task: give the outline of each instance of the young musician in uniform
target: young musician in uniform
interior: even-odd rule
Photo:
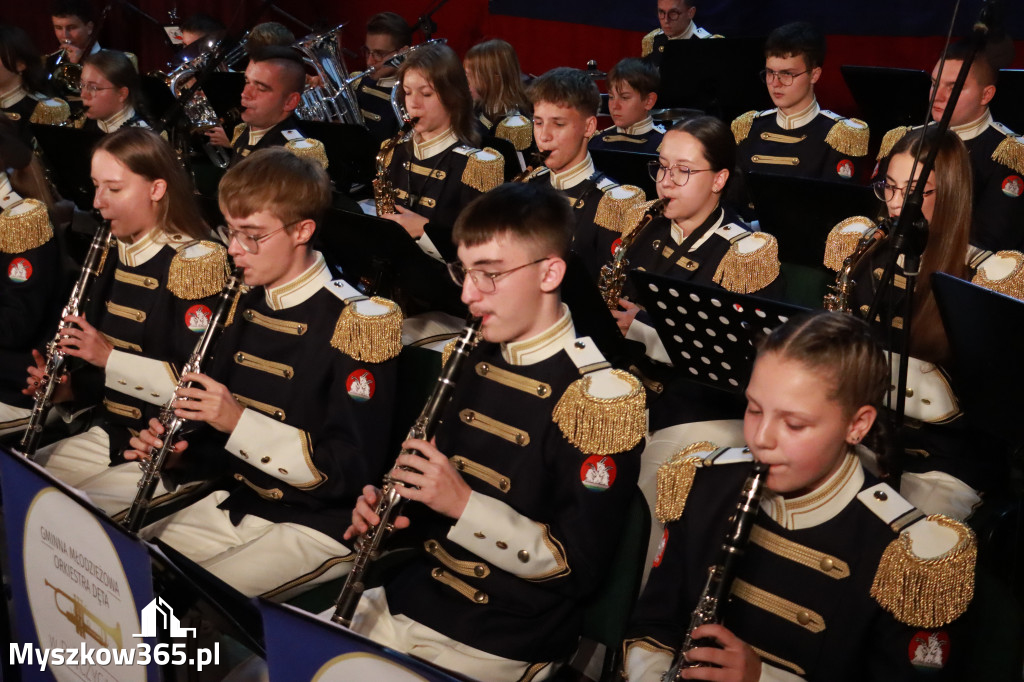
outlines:
[[[375,139],[381,142],[393,136],[400,129],[400,123],[391,104],[391,94],[396,81],[397,67],[389,65],[387,61],[412,44],[412,30],[402,16],[392,12],[384,12],[373,15],[367,23],[365,42],[362,50],[367,69],[374,69],[372,74],[364,75],[356,86],[356,95],[365,124]]]
[[[684,669],[683,679],[808,681],[965,679],[963,666],[970,662],[954,622],[969,607],[973,593],[976,541],[968,526],[943,516],[926,516],[862,466],[853,448],[870,437],[889,378],[888,364],[863,321],[841,313],[819,313],[792,319],[771,333],[761,344],[748,388],[744,432],[748,448],[719,449],[707,441],[684,448],[659,472],[658,518],[666,525],[646,588],[634,612],[625,643],[624,673],[629,682],[660,681],[687,633],[690,616],[717,560],[743,485],[755,461],[770,466],[754,527],[733,575],[731,598],[717,605],[718,624],[699,625],[690,633],[697,644],[686,656],[690,662],[713,666]]]
[[[54,0],[51,6],[51,15],[54,34],[60,45],[60,49],[47,56],[45,63],[46,73],[52,73],[61,63],[80,64],[86,55],[85,50],[93,39],[93,34],[96,29],[93,10],[88,0]],[[89,54],[97,53],[101,48],[98,41],[94,41]]]
[[[112,50],[102,50],[84,58],[81,80],[81,93],[85,116],[76,120],[74,126],[87,130],[111,133],[123,127],[151,127],[139,111],[141,87],[137,70],[125,53]]]
[[[482,340],[467,359],[433,442],[411,439],[403,445],[421,453],[400,455],[390,476],[413,487],[398,487],[399,494],[412,502],[396,523],[421,552],[384,586],[363,594],[351,627],[392,648],[473,677],[490,680],[546,679],[577,647],[581,612],[603,580],[628,505],[635,492],[638,444],[644,434],[644,389],[629,373],[609,369],[591,339],[575,337],[572,315],[559,298],[572,220],[564,197],[545,185],[505,184],[467,206],[455,228],[459,260],[451,264],[452,275],[462,286],[462,297],[473,315],[482,318]],[[373,510],[378,490],[368,485],[358,502],[347,537],[351,539],[379,520]]]
[[[657,0],[657,15],[659,20],[660,28],[650,32],[642,40],[641,56],[657,68],[660,64],[666,43],[671,40],[698,39],[705,39],[715,37],[709,32],[697,26],[693,20],[698,8],[698,0]]]
[[[476,44],[467,51],[463,62],[478,120],[484,128],[485,134],[509,141],[516,149],[522,165],[524,153],[533,146],[532,125],[529,115],[531,109],[525,92],[519,59],[512,45],[500,39],[493,39]]]
[[[964,142],[969,153],[973,176],[974,199],[970,244],[991,251],[1006,249],[1024,250],[1024,139],[1002,124],[995,122],[989,109],[989,104],[995,95],[998,71],[984,50],[975,56],[950,121],[950,127]],[[939,122],[947,106],[953,84],[970,49],[969,43],[957,43],[947,50],[941,74],[938,62],[931,73],[935,99],[931,113],[934,120]],[[884,138],[879,153],[878,179],[885,176],[885,165],[894,145],[910,128],[898,127],[888,132]]]
[[[608,74],[609,99],[609,109],[614,125],[598,133],[589,143],[590,150],[603,149],[637,152],[657,153],[666,129],[662,126],[655,124],[650,113],[657,100],[657,91],[660,84],[660,74],[652,65],[636,58],[628,58],[620,61]]]
[[[190,476],[189,465],[227,480],[228,485],[143,531],[146,536],[160,538],[248,596],[338,577],[350,569],[349,548],[341,541],[352,506],[365,480],[380,475],[387,463],[396,388],[397,355],[401,347],[401,313],[391,300],[365,297],[343,280],[334,280],[322,255],[311,247],[318,220],[330,205],[330,181],[319,165],[280,149],[259,150],[229,170],[220,183],[218,197],[227,225],[221,232],[236,266],[241,268],[250,291],[238,301],[234,321],[219,340],[212,366],[205,372],[180,377],[198,385],[177,391],[176,415],[206,425],[174,446],[177,452],[184,450],[183,475]],[[132,443],[132,457],[147,456],[165,429],[155,419]]]
[[[625,229],[632,227],[629,217],[631,210],[646,199],[639,187],[619,184],[596,169],[587,148],[588,142],[595,133],[600,96],[596,85],[584,71],[560,66],[533,80],[527,91],[534,109],[534,137],[539,151],[548,154],[543,164],[523,180],[548,184],[567,195],[575,217],[571,249],[578,254],[595,282],[600,268],[613,255],[613,244]]]
[[[45,97],[50,89],[39,54],[27,33],[21,27],[0,24],[0,109],[5,117],[16,124],[17,129],[26,143],[33,144],[34,139],[29,126],[30,122],[53,124],[61,123],[68,117],[69,109],[65,101]]]

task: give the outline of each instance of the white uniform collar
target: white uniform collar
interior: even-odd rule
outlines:
[[[964,142],[975,138],[982,134],[993,122],[993,118],[987,106],[984,114],[974,121],[958,126],[952,126],[951,128]]]
[[[724,220],[725,213],[719,204],[708,217],[711,218],[717,214],[718,216],[714,223],[701,238],[700,238],[690,247],[689,252],[696,250],[708,240],[714,233]],[[671,223],[671,231],[670,235],[672,239],[677,245],[681,245],[685,237],[683,229],[673,220]]]
[[[332,280],[331,274],[321,253],[314,250],[314,263],[297,277],[287,283],[271,288],[265,288],[265,299],[269,307],[273,310],[279,310],[287,308],[303,303]]]
[[[789,115],[784,114],[780,109],[776,109],[776,121],[778,126],[785,130],[792,130],[803,126],[811,122],[820,113],[820,108],[815,98],[813,98],[811,104],[802,111]]]
[[[501,344],[502,357],[512,365],[530,365],[547,359],[553,356],[558,352],[570,341],[576,338],[575,330],[567,305],[563,303],[561,316],[555,324],[539,334],[527,340]]]
[[[116,131],[124,125],[128,121],[135,116],[135,111],[133,107],[129,105],[124,108],[109,118],[97,120],[97,124],[101,131],[105,133],[111,133]]]
[[[414,155],[417,160],[422,160],[433,156],[447,149],[455,144],[459,141],[452,128],[450,127],[440,135],[427,142],[418,142],[414,135],[413,142],[413,149]]]
[[[785,528],[792,530],[798,530],[817,526],[830,520],[840,513],[859,493],[864,483],[864,474],[858,456],[848,453],[837,471],[815,490],[800,497],[786,499],[769,491],[763,498],[760,507],[763,512]]]
[[[6,109],[18,103],[28,95],[28,91],[23,87],[21,83],[15,83],[12,87],[7,90],[0,93],[0,108]]]
[[[389,89],[393,87],[397,81],[397,76],[393,75],[377,80],[376,83],[378,87]]]
[[[634,135],[641,135],[650,132],[654,127],[653,117],[647,116],[646,118],[626,128],[616,127],[616,131],[621,134]]]
[[[16,202],[21,201],[22,197],[14,191],[6,172],[0,169],[0,209],[6,209]]]
[[[672,37],[666,36],[668,40],[677,40],[688,39],[692,37],[696,31],[696,27],[693,21],[691,20],[684,31],[680,34],[676,36]]]
[[[566,190],[574,187],[592,176],[596,171],[592,158],[588,152],[584,160],[575,166],[559,173],[550,172],[550,183],[555,189],[562,190]]]
[[[170,236],[155,226],[141,238],[131,244],[118,240],[117,243],[120,262],[129,267],[137,267],[142,265],[152,258],[170,241],[182,241],[178,235]]]

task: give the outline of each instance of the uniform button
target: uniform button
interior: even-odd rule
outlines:
[[[284,370],[283,373],[284,378],[289,379],[292,377],[292,371],[290,370]]]
[[[922,399],[922,404],[927,405],[931,405],[931,400],[924,398],[926,399]]]
[[[160,394],[155,392],[151,392],[151,397],[160,397]]]
[[[473,534],[475,538],[481,539],[485,539],[486,537],[484,533],[478,531]]]
[[[913,397],[914,393],[913,389],[908,387],[906,390],[906,396],[909,397]]]
[[[269,456],[265,456],[260,459],[261,463],[265,464],[270,463],[271,459]]]
[[[135,390],[139,391],[144,390],[144,387],[142,386],[134,386]]]
[[[243,458],[248,459],[249,457],[248,453],[244,450],[240,450],[239,453]]]
[[[547,395],[548,391],[546,386],[538,386],[536,392],[539,397],[543,397]]]
[[[453,461],[455,468],[460,471],[463,471],[465,467],[465,461],[460,458],[455,458]]]
[[[832,558],[828,557],[823,557],[820,562],[820,566],[822,570],[826,572],[830,571],[834,569],[834,562]]]
[[[481,363],[479,367],[479,371],[481,375],[485,375],[489,372],[490,368],[488,364],[484,363]]]
[[[487,594],[482,591],[477,591],[474,595],[474,601],[477,603],[485,603],[489,600]]]
[[[485,566],[477,564],[474,568],[474,575],[477,577],[484,577],[486,570]]]
[[[244,316],[246,320],[250,321],[254,319],[254,315],[253,311],[249,310],[245,310]]]
[[[586,347],[586,343],[585,342],[581,340],[577,340],[574,344],[575,348],[582,349]]]
[[[441,578],[444,574],[444,573],[443,569],[439,568],[434,568],[431,572],[432,577],[437,578]]]
[[[501,491],[506,492],[509,488],[509,481],[505,478],[500,478],[498,487]]]
[[[127,385],[127,381],[125,380],[119,380],[116,382],[120,385]]]
[[[515,440],[518,445],[522,445],[525,439],[523,434],[519,433],[520,434],[516,434]]]
[[[287,470],[283,468],[279,468],[278,470],[281,474],[285,475],[289,474]]]
[[[800,625],[806,626],[811,622],[811,618],[810,614],[806,611],[801,611],[797,613],[797,620]]]
[[[277,410],[274,413],[274,417],[278,419],[279,420],[283,421],[284,415],[283,411]]]
[[[887,495],[884,491],[880,490],[876,490],[873,495],[875,499],[882,501],[887,501]]]
[[[438,546],[436,541],[431,540],[426,543],[426,548],[428,552],[432,554],[436,552]]]
[[[520,550],[517,555],[518,558],[521,562],[526,563],[529,561],[530,557],[528,550]]]
[[[507,549],[508,547],[507,543],[503,541],[500,540],[496,542],[496,547],[503,550]]]
[[[153,279],[149,278],[144,279],[144,284],[147,286],[154,286],[156,283]]]

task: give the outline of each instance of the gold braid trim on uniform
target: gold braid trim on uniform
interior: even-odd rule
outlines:
[[[912,128],[909,126],[899,126],[888,131],[883,138],[880,147],[876,160],[880,161],[889,155],[894,147]]]
[[[757,111],[751,110],[734,119],[731,124],[731,129],[737,144],[739,144],[747,138],[751,129],[753,121],[757,115]]]
[[[744,294],[752,293],[769,285],[779,276],[780,264],[778,256],[778,243],[775,237],[767,233],[758,232],[743,238],[764,238],[764,245],[749,253],[741,253],[738,246],[735,241],[719,263],[712,280],[731,292]]]
[[[845,259],[854,252],[864,234],[860,232],[843,232],[845,228],[853,224],[867,224],[869,228],[875,226],[872,220],[862,216],[853,216],[842,221],[834,226],[827,237],[823,261],[824,265],[834,271],[842,269]]]
[[[996,148],[990,158],[995,161],[1007,166],[1012,169],[1017,173],[1024,174],[1024,143],[1019,138],[1009,135],[1007,135]]]
[[[238,304],[242,296],[248,292],[250,288],[246,285],[242,284],[238,288],[231,306],[228,313],[224,327],[230,326],[234,322]]]
[[[238,123],[234,129],[231,137],[230,144],[233,147],[240,136],[245,130],[247,125],[246,123]]]
[[[462,176],[462,183],[481,192],[488,192],[504,182],[504,159],[500,153],[492,148],[486,147],[483,151],[493,155],[493,159],[481,159],[476,151],[469,155]]]
[[[195,243],[179,248],[171,262],[168,273],[167,289],[177,297],[186,300],[194,300],[215,295],[222,289],[228,273],[227,250],[222,246],[214,242],[204,240],[197,243],[209,249],[206,253],[196,257],[189,257],[185,255],[186,250]]]
[[[623,234],[632,230],[638,223],[647,207],[640,208],[647,198],[641,188],[631,185],[621,185],[617,189],[629,190],[631,195],[621,198],[616,198],[613,194],[616,188],[612,188],[604,192],[597,207],[594,219],[594,223],[615,233]]]
[[[366,315],[357,311],[355,303],[347,305],[339,316],[331,340],[331,346],[359,361],[375,363],[383,362],[397,356],[401,350],[402,313],[398,305],[387,299],[372,296],[371,301],[388,308],[388,312],[380,315]]]
[[[511,142],[515,149],[520,152],[526,150],[531,144],[533,140],[533,127],[531,121],[522,116],[514,116],[526,122],[522,125],[509,125],[508,122],[511,117],[507,117],[498,124],[495,133],[495,137]]]
[[[889,611],[901,622],[914,627],[935,628],[952,622],[966,610],[974,595],[974,576],[977,548],[974,532],[963,523],[942,515],[927,516],[927,522],[936,523],[955,532],[958,536],[957,542],[950,550],[935,558],[925,559],[915,554],[909,533],[904,532],[891,542],[882,555],[870,593],[882,607]]]
[[[589,392],[592,380],[591,376],[585,376],[569,385],[553,411],[552,418],[568,441],[580,450],[590,454],[609,455],[629,450],[642,440],[646,432],[645,396],[643,386],[634,376],[623,370],[610,370],[614,376],[628,383],[630,387],[629,393],[611,398],[596,397]]]
[[[327,169],[329,164],[324,145],[321,141],[313,138],[305,138],[302,140],[290,140],[284,145],[286,149],[301,158],[308,159],[316,163],[323,169]],[[299,146],[299,143],[303,143],[307,146]]]
[[[655,29],[647,34],[642,38],[641,45],[642,46],[641,57],[646,57],[653,52],[654,40],[660,29]]]
[[[1016,251],[1003,250],[996,253],[996,257],[1010,258],[1014,259],[1015,263],[1014,269],[1006,276],[996,280],[988,278],[980,268],[972,279],[972,283],[990,290],[1004,294],[1020,300],[1024,300],[1024,254]]]
[[[657,488],[655,516],[663,524],[678,520],[684,511],[686,502],[690,493],[697,469],[701,464],[702,458],[694,454],[716,450],[718,446],[708,441],[701,441],[687,446],[673,455],[658,468],[656,478]]]
[[[53,236],[53,230],[45,204],[35,199],[26,198],[11,205],[0,214],[0,252],[12,254],[22,253],[47,243]],[[31,206],[28,211],[13,214],[11,209],[24,204]]]
[[[457,336],[448,341],[445,345],[442,350],[442,367],[444,367],[455,348],[457,344],[459,339]]]
[[[842,119],[834,124],[825,138],[824,142],[837,151],[847,156],[860,157],[866,156],[868,152],[870,133],[868,126],[864,121],[857,119]],[[860,124],[855,126],[849,123]]]
[[[70,108],[67,102],[59,98],[53,98],[39,101],[34,109],[30,119],[30,123],[35,123],[51,125],[57,125],[63,123],[69,119],[70,115]]]
[[[784,667],[790,670],[795,674],[802,677],[806,675],[806,673],[801,667],[797,665],[763,650],[753,646],[750,648],[761,658],[777,665],[777,666]]]

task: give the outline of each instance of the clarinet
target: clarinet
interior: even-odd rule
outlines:
[[[709,567],[707,582],[692,614],[684,641],[673,658],[672,665],[661,678],[662,682],[675,682],[682,679],[679,675],[684,668],[703,667],[707,664],[689,662],[684,654],[692,649],[701,646],[716,646],[708,639],[694,640],[693,631],[701,625],[722,622],[720,610],[728,599],[739,560],[742,556],[757,515],[769,467],[765,463],[756,462],[751,473],[744,483],[737,507],[731,520],[732,524],[724,537],[717,563]]]
[[[126,529],[135,535],[141,529],[155,491],[160,474],[181,430],[188,420],[175,415],[174,403],[179,389],[192,387],[193,381],[179,380],[174,392],[161,409],[158,421],[164,429],[161,448],[151,448],[149,458],[138,463],[142,472],[135,498],[121,522]],[[201,372],[212,356],[214,348],[227,322],[238,291],[242,284],[242,269],[236,268],[227,279],[218,297],[216,307],[209,324],[182,370],[181,375]]]
[[[30,459],[34,457],[47,416],[53,404],[53,394],[67,373],[67,355],[58,345],[72,323],[64,321],[67,316],[80,316],[91,285],[104,267],[109,246],[112,238],[109,221],[103,221],[97,229],[86,255],[79,277],[74,286],[67,304],[62,309],[58,328],[54,337],[46,346],[46,361],[43,375],[35,392],[35,401],[26,427],[15,451]]]
[[[330,620],[346,627],[350,627],[358,602],[365,588],[364,580],[370,563],[377,558],[383,542],[390,536],[404,500],[397,492],[397,486],[404,485],[387,475],[376,504],[375,511],[379,518],[379,523],[372,526],[359,538],[352,568],[336,601],[336,609]],[[432,392],[419,416],[409,430],[408,437],[426,440],[431,438],[440,420],[441,413],[451,398],[455,385],[455,380],[468,356],[477,343],[477,336],[481,323],[481,318],[472,318],[460,334],[453,351],[443,369]],[[415,454],[415,451],[403,448],[399,454]]]

